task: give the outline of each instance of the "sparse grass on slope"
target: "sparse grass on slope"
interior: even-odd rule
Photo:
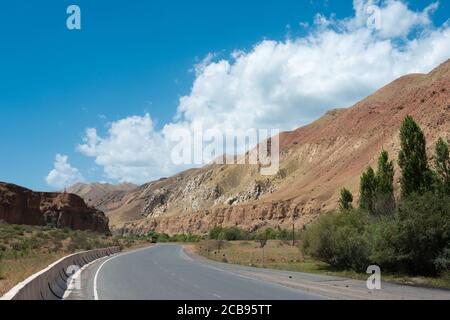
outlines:
[[[140,245],[142,241],[136,239],[119,237],[112,237],[88,231],[76,231],[68,229],[55,229],[47,227],[42,227],[19,225],[0,224],[0,297],[4,294],[18,283],[24,280],[31,275],[45,268],[52,263],[65,256],[76,252],[108,247],[115,246],[120,246],[124,248]]]

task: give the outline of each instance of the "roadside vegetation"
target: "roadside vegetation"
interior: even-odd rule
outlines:
[[[325,262],[316,259],[303,253],[301,246],[297,242],[294,247],[290,241],[273,240],[269,240],[264,249],[264,254],[259,241],[228,241],[205,240],[188,247],[197,254],[209,259],[220,262],[260,268],[264,268],[296,272],[301,272],[334,276],[338,276],[360,280],[367,280],[368,276],[365,272],[357,272],[353,270],[337,268]],[[450,279],[444,277],[414,276],[397,272],[382,272],[382,280],[400,284],[415,285],[444,288],[450,289]]]
[[[432,163],[428,160],[426,152],[426,142],[423,132],[410,116],[404,120],[400,133],[401,147],[399,158],[401,195],[397,202],[394,196],[394,164],[389,159],[387,152],[383,151],[379,159],[377,173],[370,166],[361,176],[359,207],[353,208],[353,198],[344,190],[339,211],[324,215],[306,229],[301,236],[302,252],[339,270],[350,270],[363,273],[369,265],[379,265],[383,272],[413,276],[433,277],[448,285],[450,281],[450,162],[448,145],[442,138],[437,141]]]
[[[262,267],[276,269],[292,270],[302,268],[305,262],[304,257],[299,250],[298,246],[292,246],[291,241],[269,240],[266,245],[263,252],[259,241],[246,240],[242,241],[202,240],[196,247],[196,252],[205,257],[221,262],[244,265],[254,267]]]
[[[389,159],[389,154],[383,150],[379,157],[377,171],[370,167],[361,176],[359,204],[355,207],[353,194],[346,188],[342,189],[338,210],[323,215],[310,225],[295,234],[295,238],[299,240],[298,247],[289,246],[288,240],[292,240],[292,231],[268,229],[252,233],[236,228],[215,228],[209,232],[209,240],[200,242],[196,247],[198,253],[214,260],[245,265],[304,272],[322,273],[352,277],[358,279],[367,279],[366,271],[368,266],[377,265],[381,267],[383,279],[403,283],[450,288],[450,167],[449,146],[442,138],[437,141],[433,158],[429,160],[426,153],[426,142],[424,134],[412,117],[406,117],[400,131],[401,149],[398,158],[398,163],[401,170],[400,185],[400,196],[397,200],[394,193],[394,162]],[[249,242],[262,239],[276,239],[280,241],[269,241],[264,253],[265,260],[263,265],[263,252],[259,242]]]
[[[178,234],[170,236],[170,235],[153,231],[141,236],[129,236],[128,239],[131,239],[143,241],[151,241],[161,243],[197,243],[206,240],[231,241],[248,240],[246,241],[257,240],[293,240],[293,235],[292,230],[277,228],[278,229],[268,228],[252,232],[236,227],[223,227],[219,226],[210,230],[209,234],[204,236],[189,234]],[[300,232],[295,232],[295,237],[297,240],[300,236]]]
[[[148,241],[162,243],[192,243],[199,242],[202,238],[201,236],[189,234],[179,234],[171,236],[167,234],[163,233],[159,233],[154,231],[152,231],[143,236],[137,236],[137,239],[145,239]]]
[[[219,226],[211,229],[208,235],[209,240],[229,241],[248,240],[246,241],[255,240],[275,240],[292,241],[294,236],[295,240],[300,236],[300,232],[296,231],[294,235],[292,230],[290,230],[279,228],[268,228],[262,229],[252,232],[247,231],[236,227],[232,227],[228,228]]]
[[[124,237],[113,237],[88,231],[76,231],[68,229],[56,229],[48,227],[39,227],[35,226],[0,224],[0,296],[7,292],[11,288],[31,275],[45,268],[52,263],[65,256],[76,252],[108,247],[115,246],[119,246],[123,249],[131,248],[137,246],[148,244],[148,241]]]

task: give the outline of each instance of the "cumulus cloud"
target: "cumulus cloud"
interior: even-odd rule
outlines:
[[[220,59],[214,54],[210,54],[195,67],[196,77],[190,92],[181,98],[173,122],[166,124],[161,131],[155,131],[150,115],[130,117],[112,124],[106,137],[99,137],[95,129],[87,129],[84,143],[78,149],[85,155],[95,157],[97,164],[103,167],[108,178],[124,181],[144,182],[181,169],[170,164],[170,137],[174,130],[182,128],[191,130],[198,125],[216,130],[259,128],[289,130],[311,122],[330,108],[350,106],[400,76],[414,72],[428,72],[450,57],[450,25],[435,26],[430,16],[438,7],[438,3],[432,3],[422,11],[412,11],[405,2],[398,0],[377,1],[373,0],[354,0],[354,16],[339,21],[334,15],[327,17],[321,14],[316,15],[314,25],[309,28],[309,34],[299,38],[289,38],[283,41],[265,40],[256,44],[249,50],[236,49],[229,57]]]
[[[70,186],[76,183],[86,181],[82,175],[79,170],[71,166],[68,162],[68,156],[59,154],[57,154],[54,164],[54,169],[50,171],[46,178],[47,184],[53,187],[60,189]]]
[[[122,182],[132,182],[141,183],[161,177],[161,175],[172,173],[173,169],[169,158],[167,158],[168,152],[167,142],[160,132],[155,131],[153,121],[148,113],[143,116],[132,116],[112,123],[108,131],[107,137],[103,138],[99,136],[96,129],[87,129],[83,144],[78,146],[77,150],[83,154],[90,157],[95,157],[96,164],[104,168],[104,172],[109,179],[113,179]]]
[[[404,2],[397,0],[388,0],[383,2],[372,0],[354,0],[355,18],[347,22],[348,27],[358,28],[365,25],[366,26],[372,22],[377,25],[376,31],[378,36],[385,39],[399,37],[407,37],[416,27],[423,28],[431,25],[432,23],[430,16],[439,6],[439,2],[432,3],[420,12],[411,11]]]

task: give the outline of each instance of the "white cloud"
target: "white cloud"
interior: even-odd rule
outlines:
[[[71,166],[68,162],[68,156],[59,154],[57,154],[54,164],[54,169],[50,171],[46,178],[47,184],[53,187],[60,189],[67,187],[79,182],[83,182],[85,180],[79,170]]]
[[[230,58],[211,62],[197,75],[190,94],[181,98],[178,110],[178,118],[187,123],[202,122],[205,126],[232,127],[261,127],[290,129],[309,122],[322,114],[326,109],[337,106],[349,106],[398,77],[411,72],[427,72],[449,57],[450,47],[450,31],[447,25],[439,28],[432,27],[428,14],[436,4],[418,13],[410,11],[405,4],[399,1],[388,1],[381,6],[382,30],[372,30],[365,22],[368,17],[361,12],[373,1],[355,1],[356,14],[354,18],[336,21],[334,17],[327,18],[319,14],[315,18],[316,29],[306,37],[281,41],[263,41],[257,44],[247,53],[242,52]],[[424,28],[414,39],[398,41],[397,37],[405,35],[420,23]],[[394,32],[391,25],[394,18],[400,27]]]
[[[88,129],[83,146],[79,146],[79,151],[88,156],[95,157],[97,164],[103,167],[107,177],[121,181],[142,182],[173,173],[181,169],[170,164],[170,144],[167,137],[177,128],[192,128],[198,125],[219,130],[261,128],[289,130],[305,124],[320,116],[329,108],[350,106],[400,76],[415,72],[427,72],[450,57],[450,29],[447,23],[442,26],[434,26],[429,15],[438,7],[437,3],[433,3],[421,12],[411,11],[403,1],[354,0],[355,16],[338,21],[334,16],[328,17],[318,14],[315,18],[315,25],[309,28],[310,33],[304,37],[279,41],[266,40],[256,44],[250,51],[235,49],[228,58],[219,60],[212,53],[195,67],[196,77],[189,94],[181,97],[174,121],[166,125],[162,131],[155,131],[150,115],[142,117],[130,117],[113,123],[106,138],[99,137],[95,129]],[[378,5],[381,21],[378,29],[371,28],[368,23],[371,11],[366,9],[372,5]]]
[[[108,136],[102,139],[97,133],[96,129],[87,129],[83,144],[79,145],[77,149],[83,154],[90,157],[95,157],[96,164],[104,168],[105,173],[108,178],[124,182],[130,182],[141,183],[161,177],[161,175],[172,173],[173,169],[168,158],[165,158],[168,154],[166,143],[161,133],[154,130],[153,121],[148,113],[141,117],[137,116],[129,117],[112,123],[108,131]]]
[[[204,72],[205,68],[210,64],[217,55],[216,53],[208,53],[200,62],[194,65],[194,67],[193,71],[195,71],[196,76],[197,76],[203,72]]]
[[[421,12],[415,12],[409,9],[405,2],[398,0],[377,1],[373,0],[354,0],[355,18],[348,21],[346,21],[347,27],[359,28],[365,26],[373,15],[379,23],[377,31],[377,35],[386,39],[398,37],[406,37],[417,27],[425,28],[433,23],[429,15],[439,8],[439,2],[432,3]]]

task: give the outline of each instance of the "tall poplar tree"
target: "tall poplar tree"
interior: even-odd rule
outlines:
[[[450,195],[450,162],[449,147],[447,143],[440,137],[436,144],[435,151],[435,164],[436,170],[439,189],[443,192]]]
[[[401,191],[402,197],[408,197],[415,193],[422,194],[432,189],[433,181],[433,174],[429,167],[426,152],[426,140],[423,132],[419,126],[411,116],[407,116],[403,122],[400,132],[401,148],[399,155],[399,165],[402,172],[401,181]]]

